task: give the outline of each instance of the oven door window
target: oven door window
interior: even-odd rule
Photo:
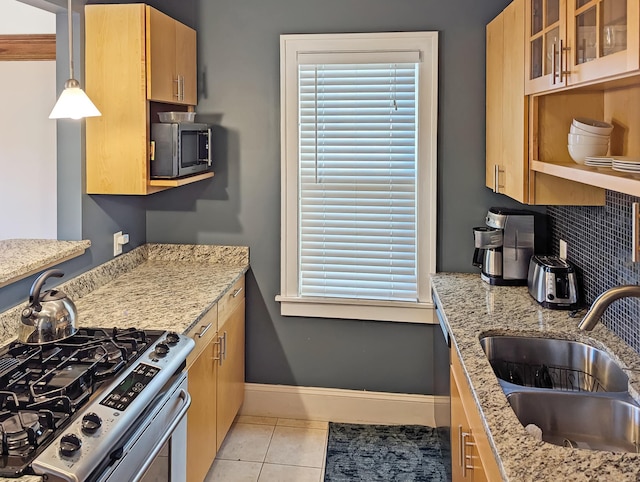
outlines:
[[[207,162],[208,156],[208,140],[207,131],[197,131],[182,131],[181,148],[181,157],[180,155],[181,168],[187,168]]]

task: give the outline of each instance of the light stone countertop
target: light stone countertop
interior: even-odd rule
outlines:
[[[63,241],[43,239],[9,239],[0,241],[0,288],[52,266],[81,255],[91,244],[90,240],[72,241]]]
[[[479,338],[486,334],[505,334],[560,338],[585,342],[610,353],[623,367],[640,368],[640,356],[601,323],[591,332],[584,332],[577,329],[578,318],[570,318],[567,311],[544,309],[530,296],[526,287],[491,286],[481,280],[478,274],[438,273],[431,276],[435,303],[442,313],[444,322],[451,336],[451,349],[456,351],[460,358],[476,404],[480,411],[488,438],[505,481],[612,481],[619,482],[640,480],[640,454],[604,452],[561,447],[537,440],[528,434],[515,416],[479,343]],[[637,373],[630,372],[630,394],[639,401],[640,378]]]
[[[57,286],[74,300],[78,313],[78,326],[156,329],[175,331],[182,334],[188,332],[235,282],[249,270],[249,252],[248,247],[193,245],[146,244]],[[16,336],[20,314],[26,303],[26,301],[0,314],[0,342],[4,343]],[[36,476],[23,476],[19,478],[0,478],[0,482],[41,482],[43,478]],[[52,288],[47,282],[46,289]]]

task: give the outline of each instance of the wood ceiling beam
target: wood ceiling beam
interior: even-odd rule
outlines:
[[[56,34],[17,34],[15,35],[0,35],[0,61],[25,61],[56,60]]]

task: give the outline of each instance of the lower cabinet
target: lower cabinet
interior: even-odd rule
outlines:
[[[219,449],[244,399],[245,352],[245,302],[243,298],[235,309],[219,330],[219,337],[221,341],[222,354],[217,375],[218,398],[216,408],[217,429],[216,446]]]
[[[454,348],[451,348],[450,384],[451,394],[451,443],[452,465],[452,482],[464,481],[477,482],[502,480],[498,466],[489,446],[488,440],[482,426],[481,418],[472,396],[470,388],[464,376],[463,370]]]
[[[187,360],[188,380],[188,388],[192,401],[187,416],[187,481],[192,482],[202,482],[206,475],[243,401],[244,393],[245,325],[244,277],[226,292],[217,305],[213,306],[188,335],[195,340],[196,346]]]
[[[218,370],[219,342],[217,336],[217,306],[214,306],[194,329],[188,334],[197,344],[187,360],[188,378],[188,390],[191,397],[191,405],[187,414],[187,481],[203,481],[217,452],[216,435],[216,426],[217,374]]]

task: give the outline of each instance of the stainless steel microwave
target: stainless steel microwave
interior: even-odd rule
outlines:
[[[152,123],[151,130],[150,177],[156,179],[178,178],[210,170],[212,163],[212,133],[211,128],[208,124],[178,122],[176,123]]]

